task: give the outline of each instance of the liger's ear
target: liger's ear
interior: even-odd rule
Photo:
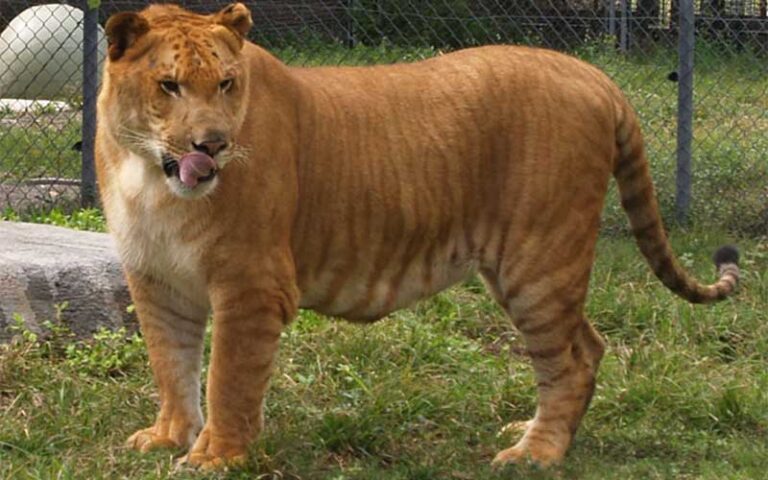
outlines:
[[[149,31],[149,24],[146,19],[137,13],[129,12],[123,12],[111,16],[106,23],[105,30],[108,43],[108,55],[111,61],[117,60],[123,56],[126,50],[132,46],[140,37]]]
[[[242,41],[245,38],[253,24],[250,10],[243,4],[238,2],[231,4],[213,15],[214,22],[222,25],[230,29],[239,36]]]

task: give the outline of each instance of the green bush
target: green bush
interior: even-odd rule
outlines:
[[[470,2],[463,0],[447,0],[439,2],[433,2],[422,0],[359,0],[352,3],[351,12],[353,27],[352,35],[358,41],[368,45],[377,45],[384,41],[388,41],[396,45],[454,47],[460,47],[490,42],[493,30],[487,19],[481,19],[474,16]]]

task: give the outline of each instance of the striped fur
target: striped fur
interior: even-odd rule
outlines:
[[[552,51],[502,46],[464,50],[413,64],[356,68],[289,68],[260,48],[241,39],[251,22],[247,9],[238,3],[210,16],[196,15],[171,6],[152,6],[140,14],[119,14],[106,25],[111,48],[98,108],[97,165],[104,208],[124,264],[162,399],[156,424],[133,435],[128,444],[143,451],[160,446],[192,446],[187,462],[209,468],[240,459],[262,426],[261,408],[282,330],[300,306],[355,321],[372,321],[429,296],[477,272],[525,338],[538,380],[539,402],[534,419],[518,424],[522,439],[496,457],[497,464],[529,458],[544,465],[561,460],[591,399],[604,344],[583,313],[603,203],[611,175],[615,177],[639,245],[657,276],[675,293],[693,302],[717,301],[732,293],[738,280],[737,253],[728,246],[717,253],[719,281],[706,287],[696,282],[677,264],[662,227],[636,116],[617,87],[599,69]],[[223,134],[229,146],[216,157],[220,170],[213,181],[188,190],[162,171],[163,154],[180,155],[211,130]],[[199,407],[199,380],[203,331],[208,311],[213,311],[213,349],[207,387],[208,417],[204,424]],[[157,83],[170,78],[181,86],[181,95],[168,95]],[[225,78],[235,79],[231,91],[219,89]]]

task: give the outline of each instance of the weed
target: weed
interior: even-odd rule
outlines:
[[[59,226],[78,230],[95,231],[102,232],[106,231],[106,222],[103,213],[98,209],[82,209],[67,213],[60,209],[55,209],[48,211],[31,211],[20,213],[14,211],[10,209],[0,212],[0,220],[15,221],[21,221]]]

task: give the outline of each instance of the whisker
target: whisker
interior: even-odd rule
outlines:
[[[152,155],[156,155],[158,149],[175,157],[180,157],[187,153],[188,149],[180,145],[174,141],[161,138],[155,138],[151,133],[122,126],[119,131],[122,139],[127,145]],[[232,144],[226,153],[225,158],[227,162],[232,162],[244,165],[250,157],[252,150],[250,147],[239,144]]]
[[[250,157],[251,148],[243,146],[239,144],[236,144],[232,146],[228,156],[229,161],[244,165]]]

